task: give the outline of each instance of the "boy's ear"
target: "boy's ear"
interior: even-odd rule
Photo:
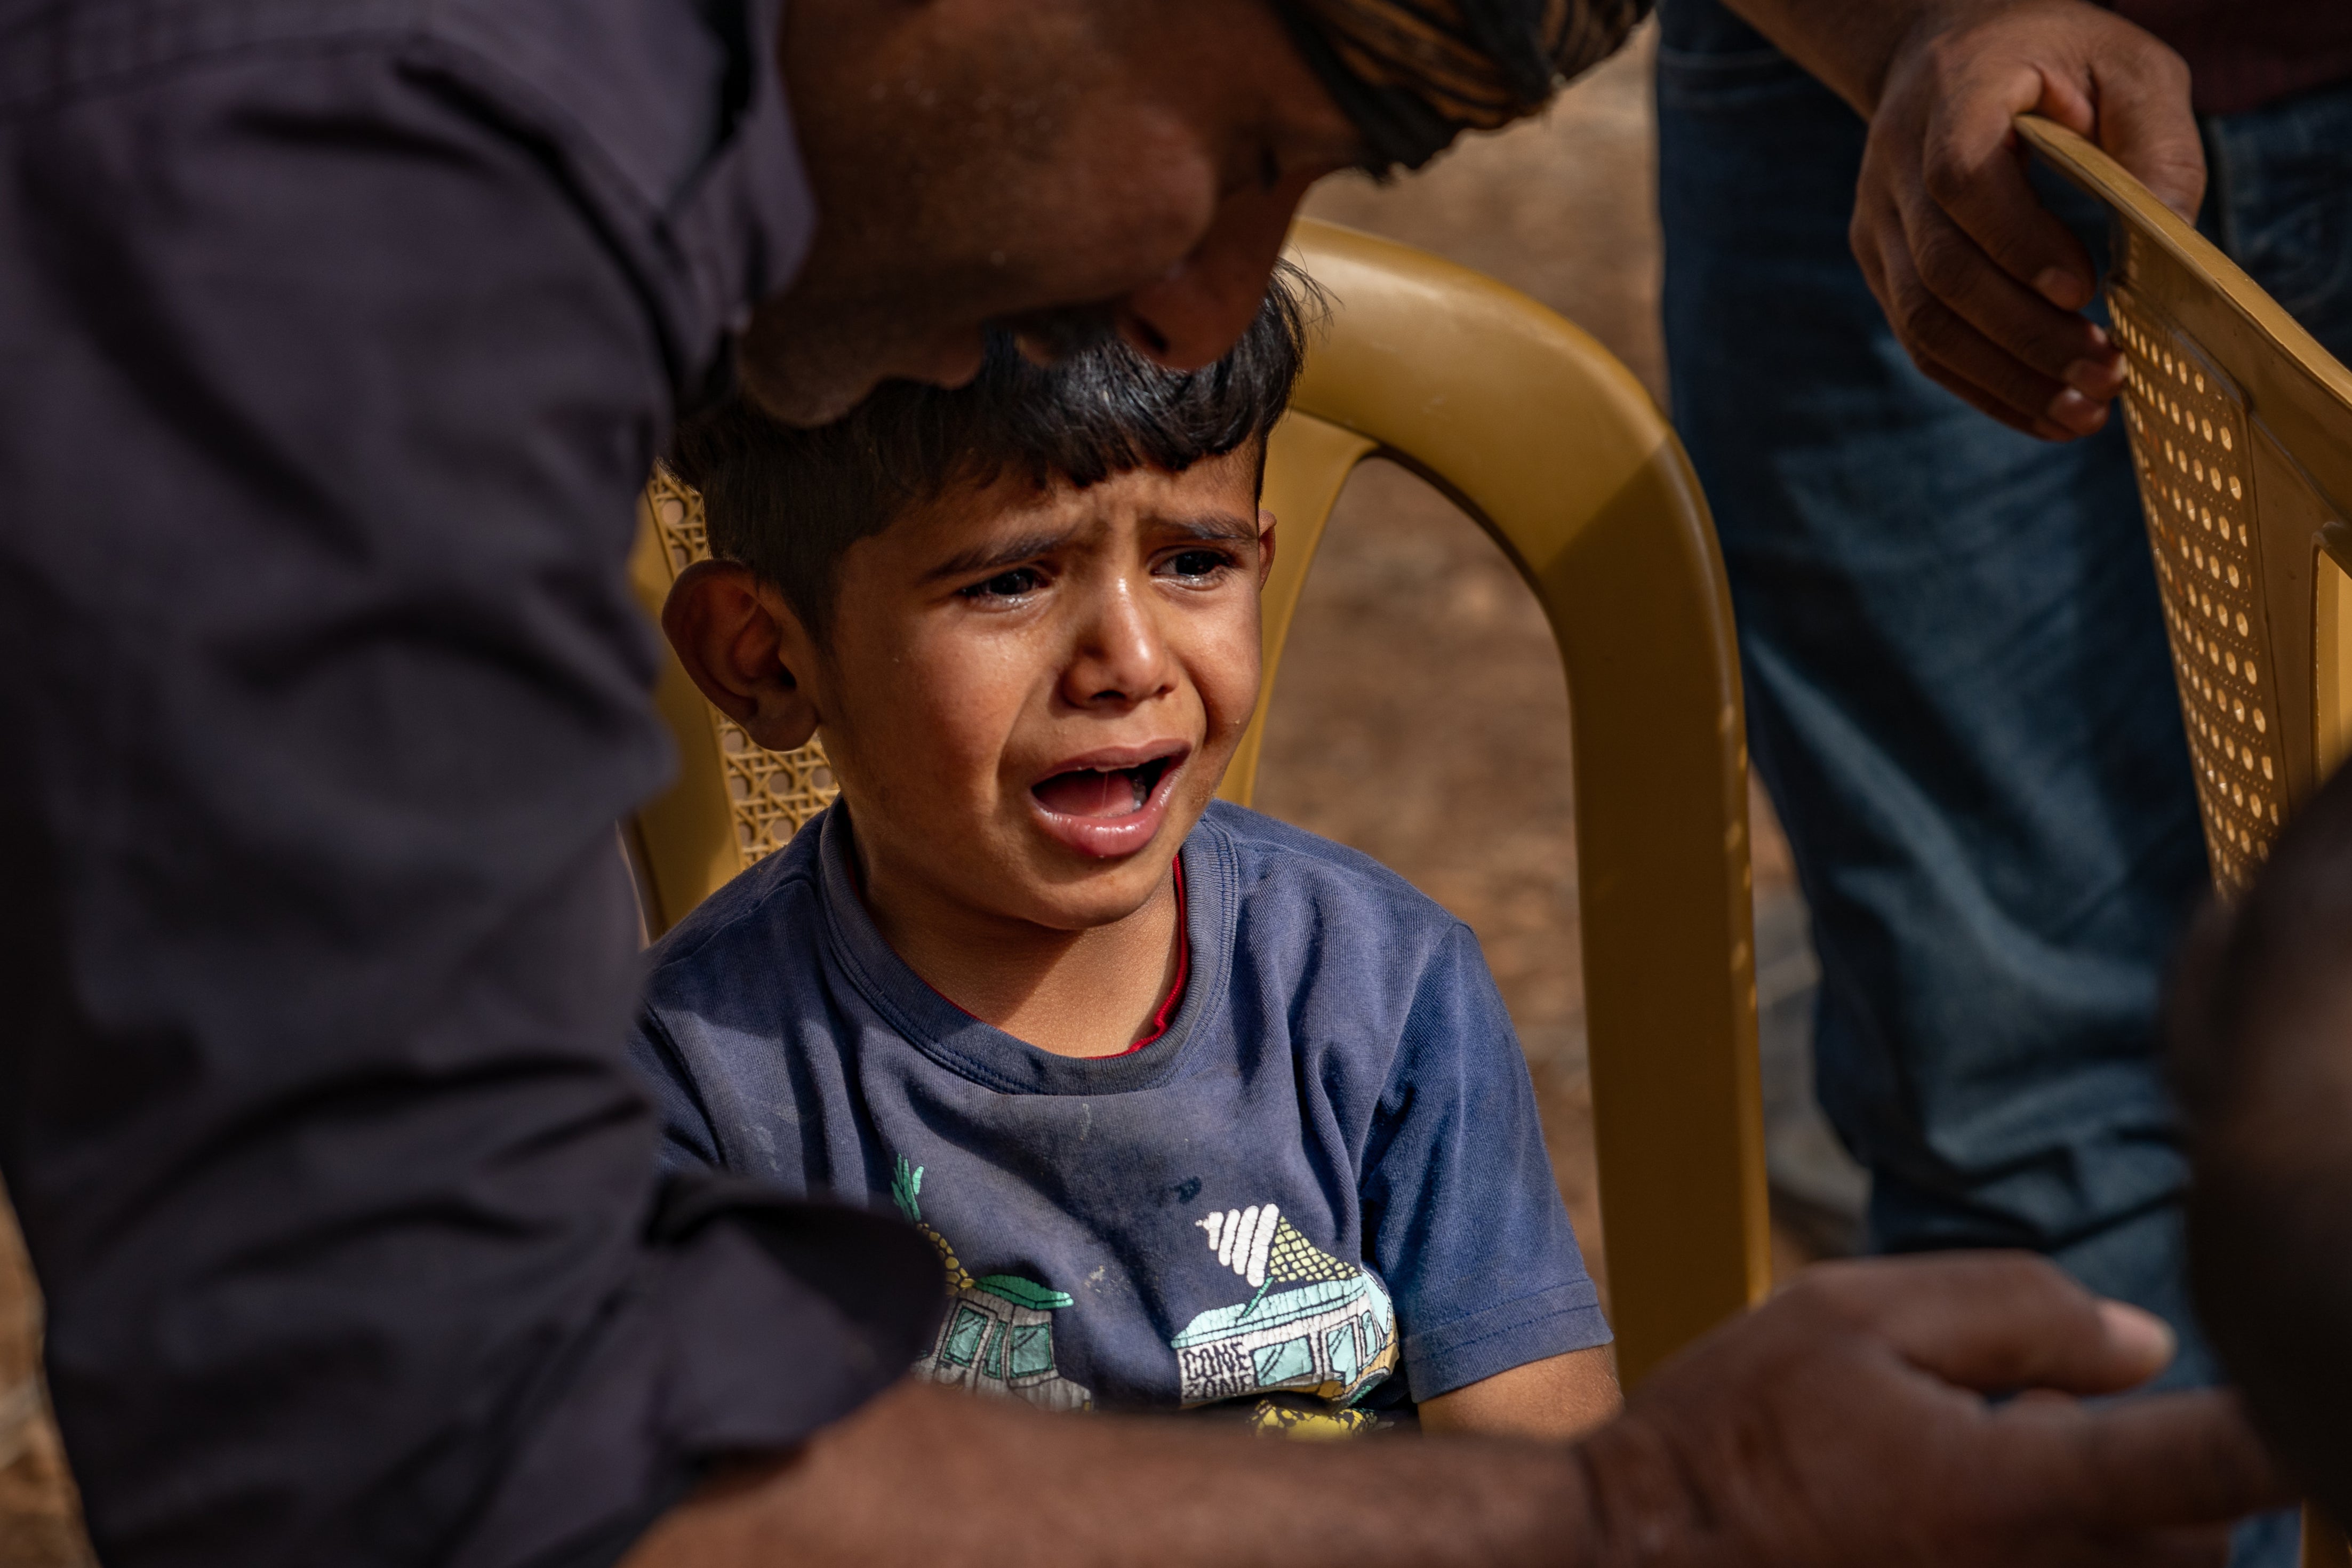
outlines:
[[[1260,554],[1259,584],[1262,589],[1268,577],[1275,561],[1276,546],[1276,517],[1270,510],[1261,507],[1258,511]]]
[[[818,711],[805,683],[794,675],[794,663],[805,668],[814,648],[798,619],[773,592],[765,592],[750,568],[732,562],[701,561],[688,567],[676,580],[663,608],[661,627],[690,679],[709,700],[766,749],[786,752],[806,744],[818,726]]]

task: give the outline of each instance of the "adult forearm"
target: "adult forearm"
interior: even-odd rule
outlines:
[[[1724,0],[1727,5],[1867,118],[1876,109],[1893,61],[1916,33],[1930,32],[2006,5],[2011,0]]]
[[[906,1383],[790,1457],[713,1483],[659,1521],[624,1568],[1024,1567],[1045,1558],[1087,1568],[1341,1568],[1470,1563],[1662,1568],[2049,1568],[2224,1561],[2227,1520],[2282,1496],[2258,1441],[2228,1395],[2168,1396],[2098,1408],[2059,1396],[1988,1404],[1978,1389],[2109,1394],[2148,1375],[2169,1351],[2163,1327],[2127,1308],[2098,1304],[2039,1259],[1990,1255],[1821,1268],[1649,1379],[1620,1418],[1573,1447],[1465,1437],[1300,1444],[1170,1420],[1058,1416]]]
[[[1141,1418],[1073,1419],[907,1384],[787,1460],[717,1482],[662,1520],[624,1568],[766,1568],[786,1562],[807,1568],[878,1568],[952,1561],[970,1568],[1030,1568],[1043,1557],[1085,1564],[1380,1568],[1383,1564],[1595,1563],[1582,1465],[1573,1449],[1468,1438],[1307,1444],[1251,1437],[1232,1427]]]

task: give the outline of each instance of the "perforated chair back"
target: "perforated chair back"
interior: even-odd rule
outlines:
[[[1333,298],[1334,315],[1270,444],[1265,502],[1281,521],[1282,546],[1264,596],[1265,693],[1220,793],[1249,802],[1284,641],[1328,513],[1357,463],[1385,457],[1429,479],[1496,540],[1540,600],[1556,635],[1570,687],[1583,962],[1600,1189],[1620,1373],[1630,1384],[1693,1337],[1759,1299],[1769,1286],[1768,1224],[1758,1081],[1744,726],[1727,587],[1702,495],[1676,439],[1638,381],[1585,333],[1513,289],[1411,248],[1310,220],[1295,229],[1293,258]],[[789,834],[828,794],[821,752],[770,757],[711,710],[674,667],[660,697],[685,753],[681,784],[635,824],[657,930]],[[700,549],[695,499],[666,478],[650,489],[638,584],[652,605]]]
[[[2288,815],[2342,759],[2352,741],[2352,536],[2345,523],[2352,496],[2352,374],[2220,250],[2094,144],[2051,121],[2029,115],[2018,126],[2039,153],[2112,212],[2115,256],[2106,297],[2129,375],[2122,404],[2163,602],[2214,877],[2225,894],[2242,889],[2264,858]]]

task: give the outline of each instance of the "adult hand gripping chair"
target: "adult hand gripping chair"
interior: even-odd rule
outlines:
[[[1270,445],[1265,503],[1281,519],[1283,547],[1265,592],[1265,690],[1271,700],[1283,642],[1327,517],[1349,471],[1369,457],[1399,461],[1451,496],[1498,542],[1539,599],[1556,633],[1570,688],[1584,973],[1601,1197],[1620,1372],[1629,1385],[1693,1337],[1759,1299],[1769,1284],[1767,1215],[1759,1095],[1743,715],[1727,586],[1704,500],[1676,439],[1643,387],[1588,335],[1520,294],[1423,252],[1309,220],[1293,233],[1293,258],[1332,298],[1333,318],[1312,348],[1296,397]],[[832,793],[821,751],[767,754],[705,703],[673,662],[662,679],[660,703],[680,743],[679,783],[629,825],[650,931],[657,935],[707,893],[787,838]],[[649,488],[635,577],[650,608],[704,548],[696,498],[664,475]],[[1262,702],[1220,793],[1246,805],[1257,769],[1266,703]]]

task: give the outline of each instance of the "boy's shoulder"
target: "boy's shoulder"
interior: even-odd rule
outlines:
[[[1435,945],[1468,930],[1462,921],[1400,875],[1366,854],[1251,810],[1223,802],[1213,802],[1201,822],[1231,854],[1239,911],[1247,924],[1286,926],[1301,918],[1313,921],[1322,940],[1394,942],[1402,939],[1414,946]]]
[[[648,950],[645,1003],[649,1009],[719,993],[740,994],[747,986],[765,990],[761,982],[789,983],[803,969],[802,957],[814,965],[824,926],[817,852],[822,819],[809,823],[785,847],[752,866],[702,900]]]

